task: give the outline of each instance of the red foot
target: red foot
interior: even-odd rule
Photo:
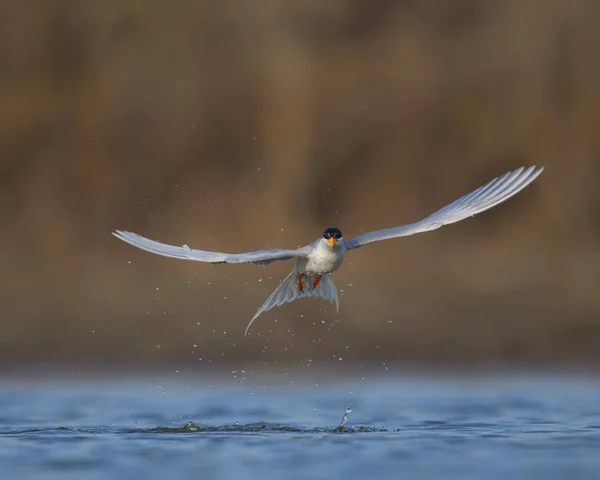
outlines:
[[[300,273],[298,273],[298,285],[300,292],[302,292],[303,294],[304,288],[303,290],[302,278],[302,274]]]
[[[321,280],[322,276],[320,275],[319,275],[314,282],[313,286],[313,290],[315,289]]]

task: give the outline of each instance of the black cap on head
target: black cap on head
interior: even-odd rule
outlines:
[[[340,229],[336,228],[327,228],[324,233],[323,236],[324,239],[334,238],[334,239],[338,240],[342,237],[342,233]]]

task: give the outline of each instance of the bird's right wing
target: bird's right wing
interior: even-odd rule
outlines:
[[[287,260],[296,257],[306,257],[310,251],[310,245],[293,250],[279,249],[273,249],[235,254],[224,253],[192,249],[186,245],[180,246],[176,246],[165,244],[151,240],[131,232],[120,231],[116,230],[113,235],[121,240],[142,250],[159,255],[172,258],[205,262],[215,264],[247,264],[266,265],[279,260]]]
[[[487,210],[505,201],[522,190],[537,178],[543,172],[543,167],[539,168],[533,166],[526,169],[522,167],[494,179],[485,185],[451,203],[424,219],[412,224],[366,233],[343,243],[347,249],[354,249],[373,242],[430,231],[445,225],[457,222]]]

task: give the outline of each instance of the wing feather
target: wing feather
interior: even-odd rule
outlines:
[[[162,243],[143,237],[135,233],[116,230],[113,235],[123,241],[142,250],[159,255],[172,258],[205,262],[215,264],[247,264],[266,265],[278,260],[285,260],[308,255],[308,250],[306,246],[295,250],[275,249],[257,251],[235,254],[224,253],[191,249],[188,245],[179,246],[175,246]]]
[[[347,249],[355,249],[369,243],[433,230],[445,225],[457,222],[487,210],[507,200],[522,190],[536,179],[545,168],[532,166],[526,169],[522,167],[494,179],[488,183],[451,203],[424,219],[412,224],[366,233],[343,243]]]

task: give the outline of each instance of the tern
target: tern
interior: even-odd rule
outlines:
[[[446,225],[455,223],[480,213],[502,203],[522,190],[536,179],[543,172],[543,167],[532,166],[527,168],[522,167],[495,178],[488,183],[442,208],[424,219],[411,224],[366,233],[345,241],[339,228],[327,228],[322,237],[307,245],[296,249],[272,249],[233,254],[193,249],[186,245],[176,246],[160,243],[130,232],[117,230],[111,233],[121,240],[147,252],[172,258],[218,264],[252,264],[264,266],[276,261],[294,260],[294,267],[290,273],[257,311],[246,328],[245,336],[258,316],[275,307],[302,297],[321,297],[335,304],[338,313],[339,305],[336,287],[331,279],[331,274],[341,266],[347,251],[356,249],[370,243],[434,230]]]

